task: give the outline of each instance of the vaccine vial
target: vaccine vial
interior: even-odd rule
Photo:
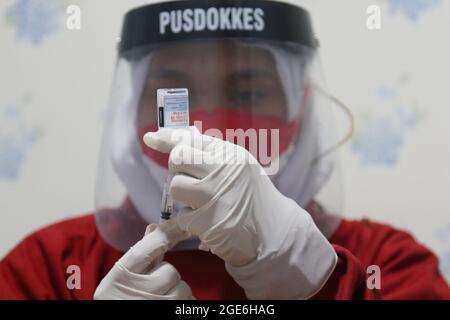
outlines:
[[[158,120],[158,127],[160,128],[165,127],[170,128],[185,127],[189,126],[189,97],[187,88],[174,88],[170,89],[157,89],[157,98]]]

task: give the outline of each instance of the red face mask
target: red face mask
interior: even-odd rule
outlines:
[[[301,127],[301,118],[300,116],[292,121],[288,122],[273,116],[252,113],[230,108],[218,108],[210,111],[201,108],[190,112],[190,117],[191,125],[195,125],[201,133],[217,137],[233,143],[237,143],[237,139],[227,131],[232,130],[241,129],[245,132],[249,129],[253,129],[257,132],[256,137],[258,146],[262,143],[266,144],[267,155],[276,158],[278,155],[272,155],[271,146],[273,142],[271,139],[271,129],[279,129],[279,139],[278,143],[280,155],[284,153],[295,140]],[[148,132],[153,132],[158,130],[158,124],[155,122],[147,127],[140,128],[138,132],[142,150],[145,155],[161,166],[167,168],[169,155],[154,150],[146,146],[143,142],[143,136]],[[261,158],[256,150],[250,147],[248,139],[245,139],[245,147],[261,164]],[[260,129],[266,129],[266,139],[260,139]],[[221,137],[215,134],[221,132]],[[209,129],[215,129],[216,133]]]

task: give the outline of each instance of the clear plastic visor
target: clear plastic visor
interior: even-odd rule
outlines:
[[[231,141],[246,148],[267,171],[278,190],[304,207],[308,206],[328,181],[333,169],[334,160],[332,155],[322,156],[337,143],[329,100],[318,92],[317,86],[323,86],[317,67],[317,58],[314,50],[297,45],[283,43],[225,39],[183,41],[150,48],[146,47],[138,48],[119,58],[108,113],[100,160],[96,194],[96,219],[98,228],[103,238],[115,248],[126,250],[143,236],[147,223],[157,223],[159,218],[163,183],[167,175],[167,155],[150,149],[142,143],[144,133],[158,130],[157,107],[157,88],[187,88],[189,92],[189,112],[190,124],[196,126],[202,133]],[[179,248],[195,248],[195,239],[180,244]]]

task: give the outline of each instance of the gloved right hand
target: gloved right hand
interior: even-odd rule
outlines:
[[[180,129],[164,128],[145,134],[144,142],[150,147],[158,151],[170,153],[168,165],[170,172],[175,175],[171,182],[170,191],[172,198],[185,206],[175,218],[180,228],[198,237],[207,248],[225,261],[226,270],[245,291],[249,299],[307,299],[317,293],[327,281],[334,269],[337,261],[337,256],[332,246],[316,226],[311,216],[293,200],[286,197],[276,188],[257,161],[245,148],[217,138],[203,135],[194,127]]]
[[[125,254],[113,267],[101,282],[97,288],[94,295],[94,300],[122,300],[126,299],[141,300],[184,300],[193,299],[190,287],[181,279],[180,275],[173,265],[162,261],[164,253],[180,241],[188,238],[189,234],[179,229],[174,220],[162,221],[159,226],[153,225],[148,226],[145,236],[131,248]]]

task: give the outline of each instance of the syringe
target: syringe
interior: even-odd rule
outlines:
[[[189,93],[187,88],[178,88],[164,89],[157,89],[156,95],[157,99],[156,103],[157,107],[158,128],[170,127],[171,128],[184,128],[189,126]],[[169,192],[170,182],[173,177],[169,174],[163,187],[163,191],[161,209],[161,213],[160,220],[169,220],[173,212],[173,200]]]
[[[160,219],[164,220],[168,220],[170,219],[173,212],[173,200],[170,194],[169,189],[171,177],[169,175],[163,187],[162,201],[161,208],[161,214]]]

